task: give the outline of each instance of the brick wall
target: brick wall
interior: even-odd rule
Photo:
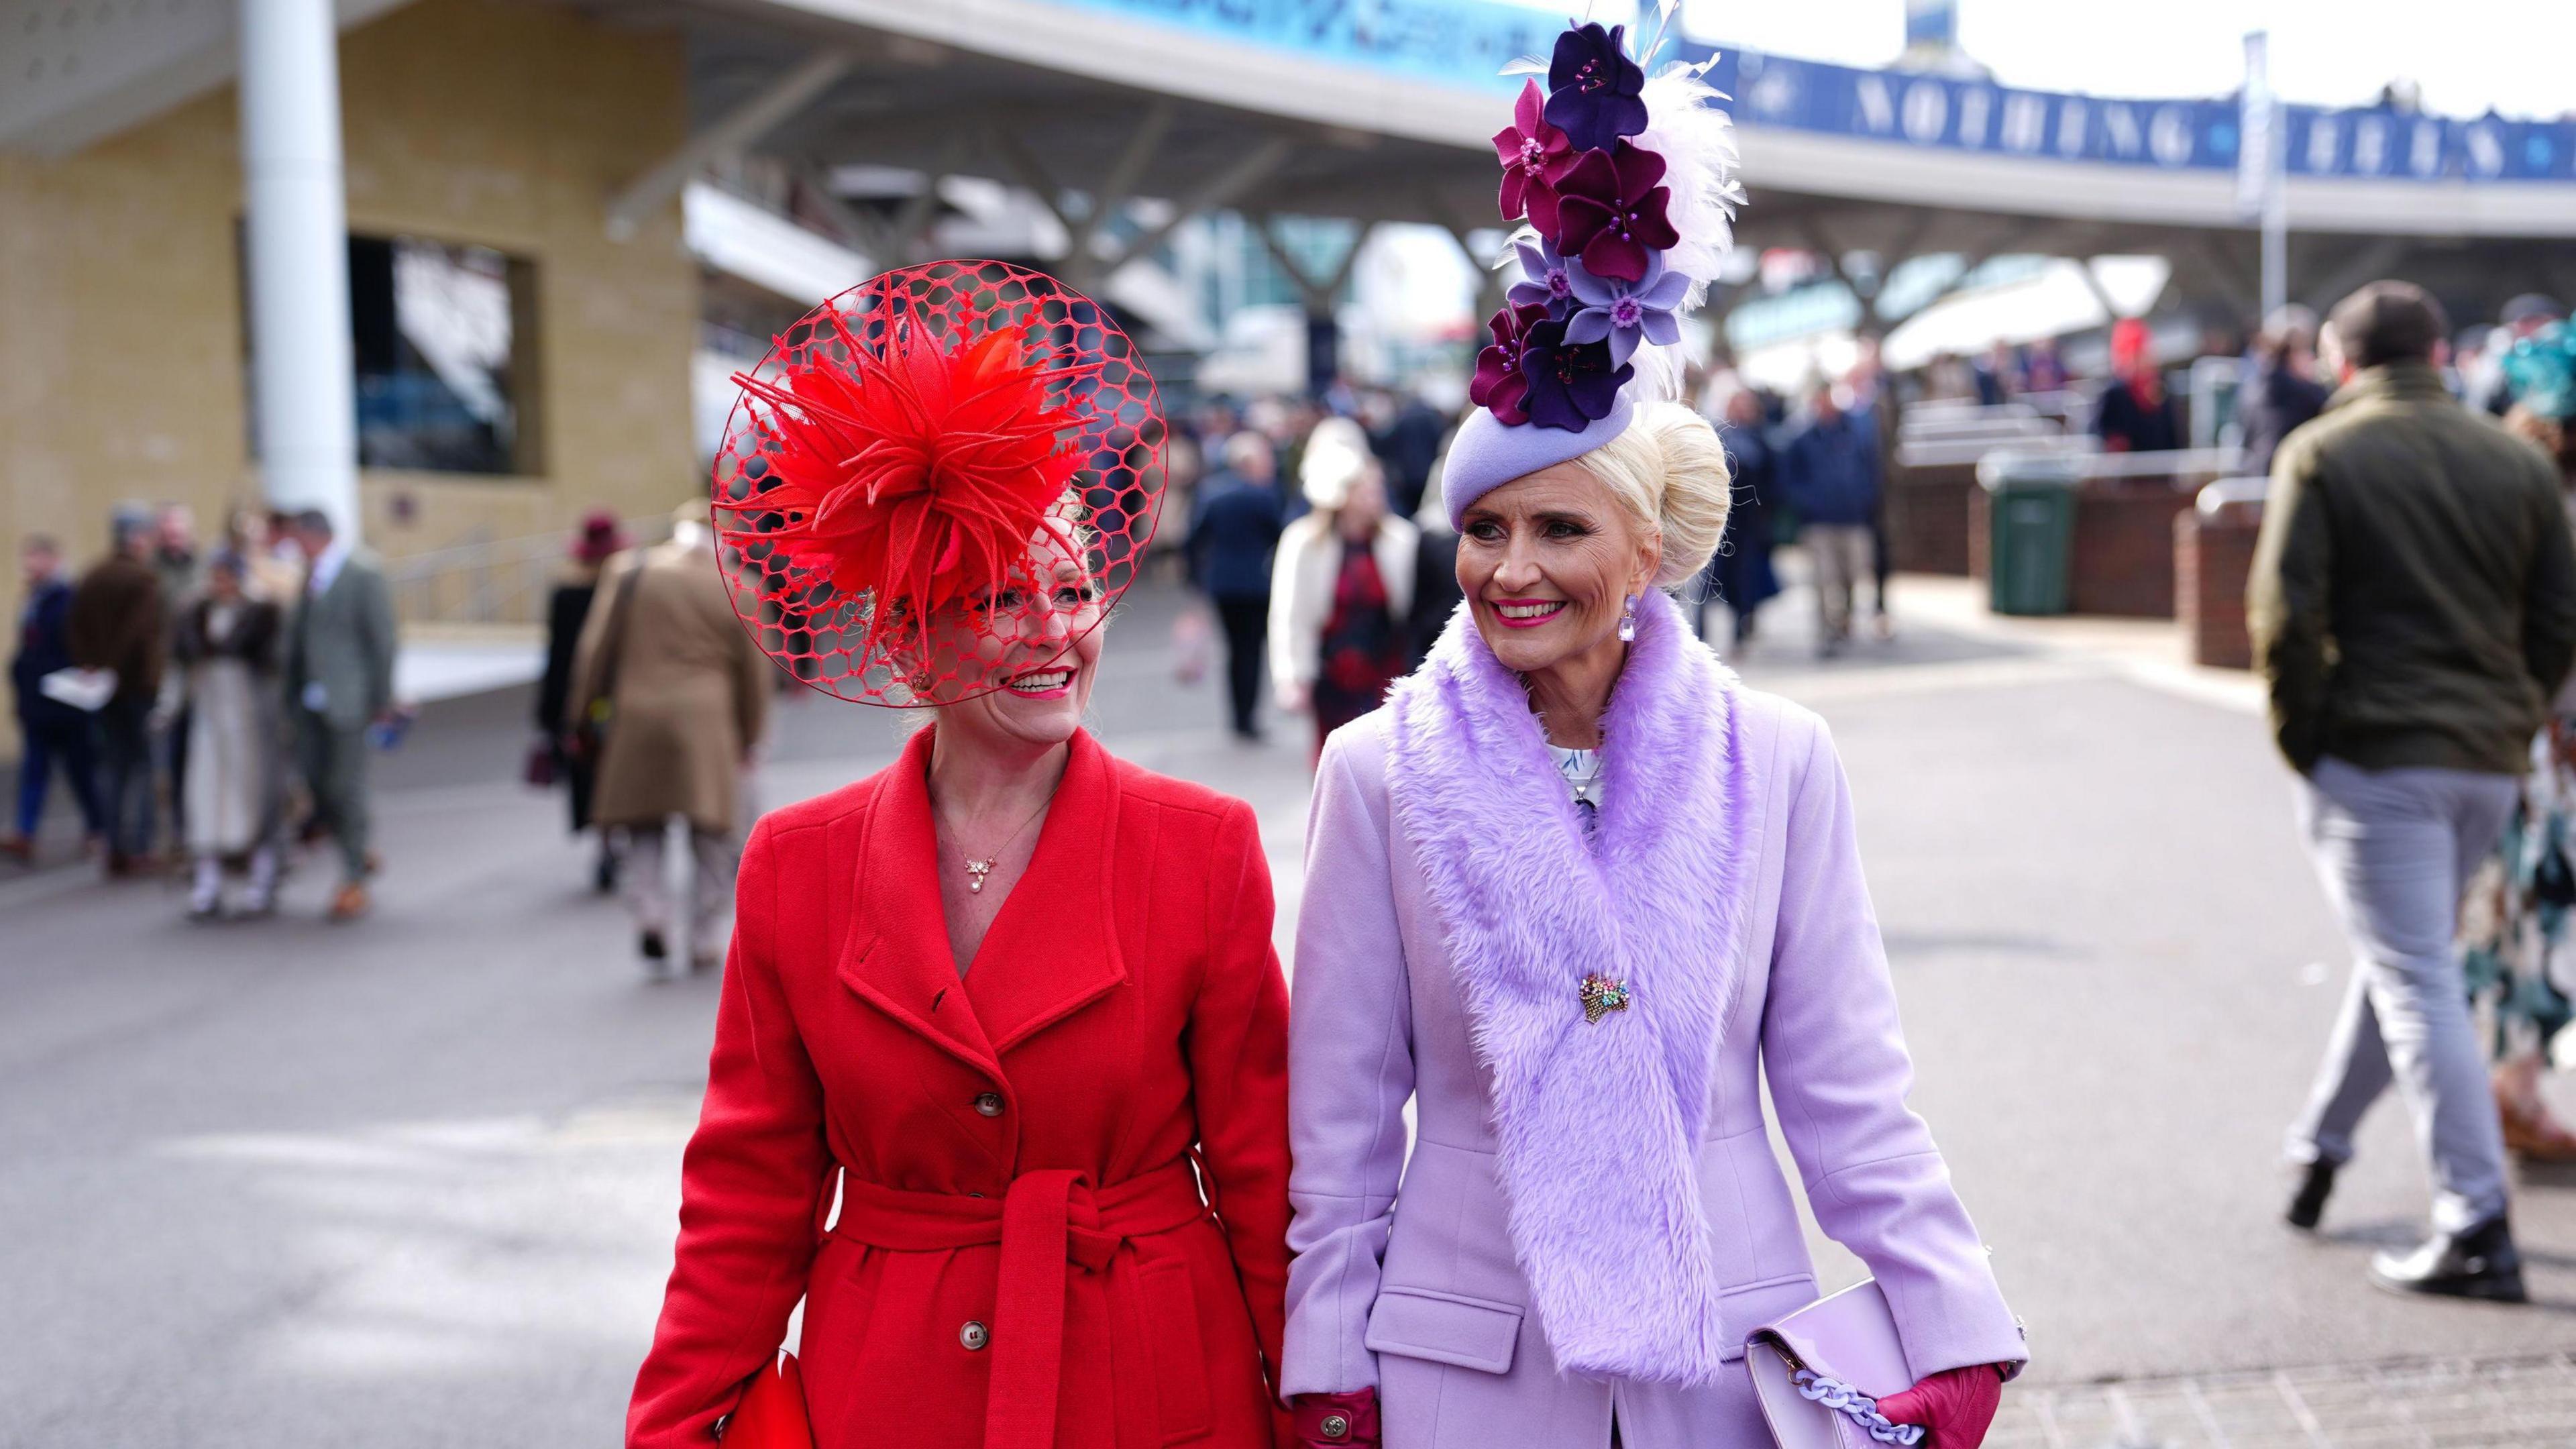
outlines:
[[[2175,515],[2191,511],[2194,493],[2169,479],[2093,481],[2080,487],[2072,543],[2069,608],[2072,613],[2167,619],[2175,615]],[[1969,574],[1981,580],[1991,578],[1990,497],[1982,487],[1970,490],[1968,527]]]
[[[2175,590],[2178,616],[2194,662],[2206,666],[2237,669],[2251,668],[2251,649],[2245,614],[2245,592],[2261,517],[2260,505],[2238,506],[2208,516],[2189,509],[2173,520]]]
[[[2076,517],[2070,607],[2075,613],[2169,619],[2175,615],[2174,516],[2191,511],[2194,494],[2160,479],[2087,484],[2082,490]]]
[[[1886,519],[1891,565],[1897,571],[1966,576],[1971,569],[1971,497],[1981,492],[1975,481],[1974,463],[1899,469],[1893,473],[1886,499]]]

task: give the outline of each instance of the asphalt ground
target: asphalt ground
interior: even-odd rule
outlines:
[[[0,1446],[611,1445],[657,1306],[675,1221],[678,1158],[702,1082],[716,983],[647,980],[621,908],[587,890],[588,852],[564,834],[559,801],[515,783],[528,732],[523,692],[437,704],[378,774],[385,872],[372,918],[340,928],[319,921],[331,874],[319,860],[295,876],[278,919],[192,927],[175,884],[105,884],[74,868],[0,879]],[[1739,661],[1749,681],[1809,702],[1830,720],[1856,789],[1864,850],[1921,1078],[1913,1102],[1933,1124],[2036,1354],[1996,1441],[2056,1445],[2272,1441],[2191,1433],[2258,1399],[2302,1443],[2379,1442],[2308,1401],[2418,1406],[2411,1442],[2543,1442],[2499,1415],[2576,1370],[2576,1182],[2522,1179],[2515,1214],[2538,1304],[2518,1310],[2395,1300],[2363,1284],[2367,1252],[2417,1234],[2426,1188],[2397,1102],[2379,1108],[2317,1240],[2280,1229],[2279,1139],[2322,1049],[2346,956],[2291,825],[2289,781],[2239,696],[2077,644],[1909,617],[1898,639],[1814,662],[1794,594],[1767,613],[1764,642]],[[1257,805],[1281,896],[1283,941],[1298,904],[1308,740],[1293,721],[1256,747],[1226,737],[1215,681],[1173,678],[1169,595],[1133,599],[1116,625],[1096,706],[1101,736],[1131,759],[1238,793]],[[759,788],[773,804],[856,779],[894,756],[905,720],[802,695],[785,706]],[[1858,1273],[1848,1254],[1819,1241],[1828,1286]]]

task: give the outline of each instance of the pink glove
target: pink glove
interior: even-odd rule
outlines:
[[[1380,1427],[1375,1391],[1371,1388],[1327,1394],[1299,1395],[1293,1408],[1297,1444],[1306,1449],[1380,1449]]]
[[[1924,1426],[1927,1449],[1978,1449],[1997,1413],[2003,1381],[2000,1369],[1990,1365],[1974,1365],[1935,1373],[1902,1392],[1879,1400],[1877,1410],[1894,1423]]]

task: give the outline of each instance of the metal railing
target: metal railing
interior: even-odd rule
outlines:
[[[2239,475],[2219,478],[2200,489],[2195,496],[2195,509],[2205,518],[2213,518],[2229,511],[2263,503],[2267,498],[2269,479],[2267,475]]]
[[[2072,457],[2083,478],[2116,478],[2178,476],[2219,477],[2238,471],[2243,451],[2234,446],[2147,452],[2115,452],[2102,450],[2099,439],[2087,433],[2041,434],[2028,435],[1993,434],[1970,437],[1950,437],[1905,441],[1898,446],[1898,466],[1910,469],[1977,464],[1993,451],[2005,449],[2058,453]]]
[[[2086,451],[2078,463],[2079,474],[2086,479],[2150,478],[2175,480],[2178,487],[2186,479],[2208,480],[2231,475],[2240,469],[2242,450],[2231,446],[2143,452]]]
[[[544,623],[551,589],[566,572],[569,534],[553,533],[464,544],[386,560],[385,568],[398,617],[406,624],[535,625]],[[669,533],[670,519],[666,513],[627,520],[621,525],[632,545],[658,542]]]

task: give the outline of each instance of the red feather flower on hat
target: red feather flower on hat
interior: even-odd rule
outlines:
[[[893,324],[881,352],[860,342],[834,317],[847,359],[822,360],[823,348],[769,378],[736,375],[737,385],[770,406],[767,474],[745,506],[786,521],[766,532],[727,530],[728,541],[771,544],[843,592],[874,595],[867,632],[880,648],[897,632],[918,636],[932,613],[949,603],[978,600],[1027,564],[1032,540],[1062,502],[1083,460],[1074,436],[1085,420],[1052,388],[1098,371],[1100,364],[1051,365],[1052,358],[1023,356],[1021,330],[1007,327],[949,345],[908,320]]]

